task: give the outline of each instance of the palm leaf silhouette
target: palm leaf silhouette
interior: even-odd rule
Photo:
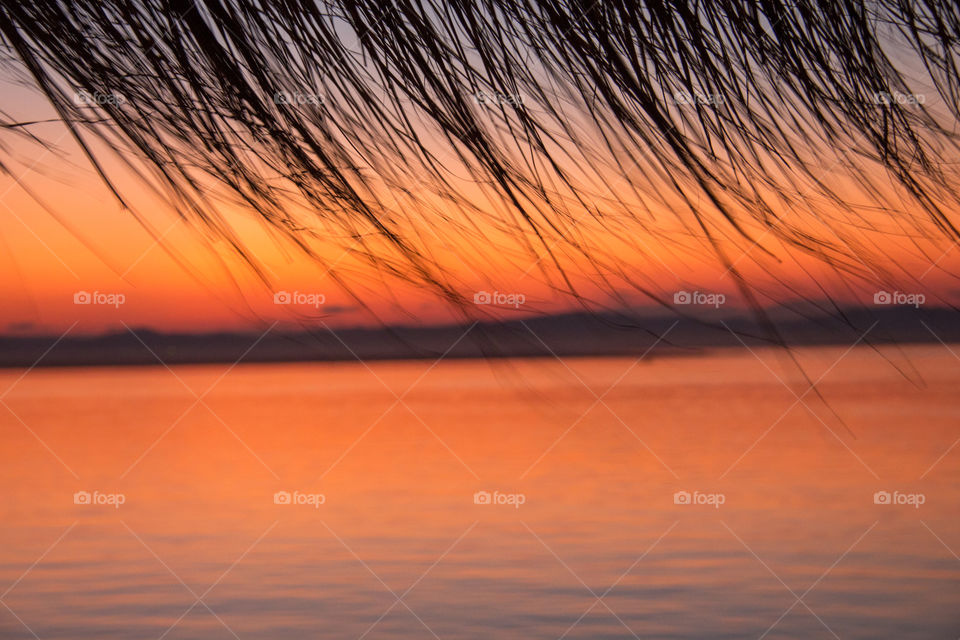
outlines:
[[[591,265],[613,291],[625,283],[661,300],[654,286],[607,249],[604,233],[634,240],[639,255],[653,242],[672,243],[662,219],[711,249],[754,300],[735,257],[754,246],[772,252],[764,237],[814,256],[852,277],[874,277],[888,266],[874,261],[862,231],[888,219],[905,234],[947,242],[956,241],[959,15],[952,4],[926,0],[598,1],[427,0],[390,2],[195,0],[36,1],[0,7],[1,42],[45,94],[119,200],[124,198],[92,143],[141,160],[145,178],[162,183],[185,219],[232,244],[255,269],[258,261],[243,245],[211,192],[228,193],[317,260],[310,238],[338,238],[386,274],[432,285],[452,302],[464,299],[459,286],[430,253],[429,234],[475,243],[491,231],[514,240],[536,265],[551,266],[559,288],[577,293],[566,273],[575,260]],[[875,212],[867,218],[835,184],[838,175],[857,186]]]

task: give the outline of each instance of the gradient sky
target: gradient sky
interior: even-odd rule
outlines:
[[[5,276],[0,282],[0,332],[10,334],[58,333],[77,322],[78,333],[122,329],[122,324],[166,331],[198,331],[257,328],[277,321],[290,324],[324,322],[339,326],[371,323],[373,317],[327,274],[325,267],[268,233],[249,210],[227,209],[229,220],[264,271],[266,284],[223,243],[178,219],[172,209],[133,181],[118,180],[160,242],[119,205],[80,153],[61,123],[36,124],[31,131],[56,144],[51,152],[8,135],[4,143],[14,161],[9,163],[11,175],[0,176],[0,268]],[[601,230],[586,220],[578,230],[605,254],[596,258],[601,263],[618,263],[637,282],[668,299],[679,289],[723,292],[736,305],[736,287],[729,273],[701,240],[684,233],[674,213],[663,207],[651,223],[651,236],[624,233],[613,224]],[[577,307],[575,301],[556,290],[564,284],[549,259],[534,263],[513,237],[490,226],[471,238],[456,237],[439,228],[426,241],[434,257],[462,293],[483,290],[522,293],[528,302],[519,312],[558,311]],[[956,300],[960,251],[922,239],[864,208],[858,211],[876,230],[855,235],[875,274],[906,291],[923,292],[933,304]],[[761,228],[753,228],[757,246],[742,240],[728,244],[727,253],[746,278],[769,294],[760,300],[767,304],[803,295],[869,302],[877,286],[836,274],[823,263],[787,249]],[[433,323],[454,319],[451,309],[429,290],[378,272],[334,240],[316,242],[316,252],[335,267],[377,316],[386,322]],[[597,306],[621,304],[609,296],[608,285],[623,290],[627,304],[652,305],[610,270],[558,249],[560,258],[581,294]],[[43,97],[8,80],[2,85],[4,110],[15,120],[42,120],[55,115]],[[321,307],[274,305],[276,290],[324,295]],[[123,307],[73,304],[77,291],[124,294]],[[850,203],[867,202],[850,181],[834,185],[850,192]],[[600,275],[611,278],[604,287]]]

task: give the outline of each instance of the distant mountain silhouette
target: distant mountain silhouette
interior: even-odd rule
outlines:
[[[355,328],[293,332],[243,333],[172,334],[147,330],[125,331],[90,337],[66,337],[40,359],[57,337],[0,337],[0,367],[10,367],[49,366],[142,365],[158,364],[158,358],[168,364],[255,362],[288,362],[415,359],[458,358],[617,356],[638,356],[660,340],[650,357],[737,346],[775,343],[747,312],[715,312],[706,317],[685,317],[649,311],[632,316],[573,313],[496,323],[484,322],[470,326]],[[778,317],[776,325],[782,339],[791,346],[820,345],[849,345],[872,326],[864,344],[960,342],[960,313],[950,309],[915,309],[911,307],[892,307],[877,309],[848,309],[833,315]]]

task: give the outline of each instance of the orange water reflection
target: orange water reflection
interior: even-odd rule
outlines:
[[[905,353],[923,379],[908,380],[870,349],[810,349],[800,357],[845,425],[811,394],[795,399],[806,388],[773,351],[759,351],[766,365],[742,350],[640,362],[620,358],[555,361],[403,363],[225,366],[41,370],[0,372],[0,390],[13,386],[0,409],[3,526],[0,549],[0,638],[56,638],[469,638],[759,637],[800,638],[957,637],[960,625],[955,599],[960,580],[960,544],[958,455],[960,363],[940,347],[910,347]],[[73,504],[77,490],[124,495],[123,506]],[[524,495],[523,506],[473,504],[478,490]],[[274,504],[277,491],[324,494],[322,506]],[[674,504],[676,491],[724,496],[721,507]],[[873,493],[923,494],[923,505],[876,505]]]

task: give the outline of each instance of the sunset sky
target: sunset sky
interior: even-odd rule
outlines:
[[[176,217],[174,209],[128,176],[114,158],[104,163],[159,242],[113,197],[58,121],[34,126],[31,131],[56,144],[53,152],[10,135],[6,143],[14,160],[0,180],[2,236],[0,295],[6,301],[0,313],[0,330],[7,334],[57,334],[78,321],[75,331],[95,333],[132,326],[179,332],[259,328],[277,321],[292,327],[321,320],[335,326],[369,324],[377,318],[389,323],[426,324],[450,321],[459,316],[432,291],[378,270],[355,254],[352,241],[325,235],[322,226],[311,246],[322,259],[314,260],[267,229],[246,206],[222,204],[227,220],[262,271],[263,280],[222,240]],[[757,224],[745,228],[755,242],[721,232],[730,261],[756,287],[761,304],[771,305],[805,296],[820,299],[828,295],[842,303],[870,302],[880,279],[892,289],[924,293],[931,304],[957,302],[959,254],[944,240],[923,239],[924,224],[911,225],[923,216],[912,210],[896,225],[887,214],[870,210],[868,199],[854,182],[829,170],[831,157],[824,157],[824,181],[849,194],[850,212],[819,205],[817,215],[837,218],[831,228],[854,240],[860,259],[847,263],[868,278],[839,274],[820,261],[789,247]],[[600,225],[585,215],[572,226],[591,250],[591,263],[548,238],[548,243],[580,294],[592,308],[657,305],[628,284],[624,276],[667,301],[678,289],[724,293],[733,307],[741,304],[733,277],[680,211],[645,199],[644,228],[617,224],[616,206],[601,199],[594,204],[615,213]],[[557,267],[542,250],[536,262],[507,227],[498,227],[492,218],[467,231],[442,224],[420,228],[420,238],[453,287],[469,298],[475,290],[524,294],[526,302],[521,309],[481,309],[496,316],[578,309],[577,300],[561,291],[565,286]],[[14,120],[45,120],[56,115],[43,97],[7,78],[5,107]],[[73,304],[77,291],[124,294],[123,307]],[[278,290],[323,296],[321,306],[273,304]],[[331,265],[370,310],[366,311],[326,271]],[[394,211],[405,216],[432,196],[424,193],[420,204],[399,198]],[[783,217],[809,226],[810,211],[782,211]],[[435,200],[437,210],[459,224],[464,215]],[[617,191],[627,204],[638,197]],[[614,300],[610,288],[622,292],[623,300]],[[462,188],[477,190],[464,179]],[[476,206],[485,206],[478,191]]]
[[[0,586],[0,638],[212,640],[563,638],[960,638],[960,518],[960,16],[951,3],[921,0],[782,0],[703,2],[584,0],[304,0],[32,0],[0,3]]]

